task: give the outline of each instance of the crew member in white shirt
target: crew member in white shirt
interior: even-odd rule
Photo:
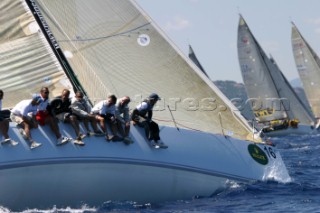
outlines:
[[[38,122],[36,121],[36,117],[35,117],[37,112],[38,106],[42,101],[42,99],[38,96],[36,95],[35,94],[31,100],[23,100],[18,103],[11,111],[11,113],[10,117],[12,121],[16,122],[19,126],[24,128],[24,130],[20,128],[20,133],[22,134],[24,138],[30,142],[30,148],[32,149],[37,147],[41,145],[41,143],[38,143],[32,139],[32,137],[30,131],[31,128],[38,128]]]

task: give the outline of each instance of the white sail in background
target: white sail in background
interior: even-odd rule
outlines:
[[[32,15],[25,2],[8,0],[2,0],[0,4],[0,11],[7,11],[0,16],[0,76],[1,74],[0,82],[1,88],[5,93],[5,100],[2,107],[8,108],[12,107],[21,100],[26,99],[30,99],[32,94],[39,92],[42,86],[48,86],[52,94],[50,95],[56,95],[60,94],[63,88],[71,87],[71,85],[56,58],[55,58],[51,49],[43,34],[40,32],[39,27]]]
[[[306,41],[298,30],[296,26],[292,22],[292,43],[293,53],[296,64],[297,69],[301,80],[308,100],[311,106],[311,108],[315,117],[320,117],[320,60],[315,52]]]
[[[242,116],[238,113],[234,112],[234,108],[228,100],[194,65],[189,62],[157,27],[150,18],[139,9],[135,3],[127,0],[79,0],[75,1],[55,0],[37,0],[42,13],[55,37],[68,58],[69,63],[88,94],[92,102],[105,97],[109,93],[113,93],[119,96],[128,95],[132,97],[145,97],[152,92],[157,92],[164,100],[158,104],[158,110],[154,116],[161,125],[173,126],[172,118],[167,107],[169,104],[177,123],[182,128],[190,128],[213,133],[229,133],[238,138],[245,139],[253,131]]]
[[[258,120],[262,122],[280,119],[284,119],[289,118],[287,114],[275,84],[274,80],[269,71],[268,63],[269,59],[262,49],[259,44],[254,37],[245,21],[241,15],[240,17],[238,29],[238,54],[241,71],[243,79],[246,89],[248,95],[252,100],[256,100],[252,103],[256,104],[253,109]]]

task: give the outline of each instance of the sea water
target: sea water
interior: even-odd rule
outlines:
[[[291,177],[291,181],[276,181],[272,180],[247,184],[240,184],[232,181],[228,183],[227,189],[220,193],[209,198],[195,198],[187,200],[180,200],[172,202],[138,205],[134,202],[119,202],[107,201],[96,207],[84,205],[80,208],[76,209],[67,208],[61,209],[54,207],[45,210],[35,209],[27,209],[22,212],[68,213],[115,212],[213,212],[271,212],[320,212],[320,134],[318,135],[290,136],[273,138],[272,141],[280,151]],[[0,206],[0,212],[11,212],[7,209]]]

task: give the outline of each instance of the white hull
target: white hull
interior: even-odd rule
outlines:
[[[289,127],[286,129],[277,130],[265,133],[264,134],[269,137],[277,137],[281,136],[296,135],[312,134],[318,131],[312,129],[310,125],[299,125],[298,128],[293,128]]]
[[[73,144],[67,144],[59,147],[55,146],[55,139],[47,127],[32,131],[33,138],[44,145],[31,151],[15,127],[12,123],[9,134],[21,144],[14,147],[9,144],[2,145],[0,149],[0,205],[16,210],[21,210],[27,208],[49,208],[53,206],[79,206],[84,203],[91,205],[98,205],[105,201],[112,200],[127,200],[141,202],[157,202],[181,199],[189,199],[193,196],[209,196],[225,187],[227,179],[245,181],[264,180],[270,178],[282,181],[290,181],[289,177],[280,155],[274,148],[264,145],[258,145],[266,154],[268,163],[263,165],[254,160],[249,153],[248,146],[250,142],[227,138],[223,136],[185,130],[178,131],[174,128],[162,127],[161,132],[161,138],[170,147],[166,149],[153,149],[145,142],[142,129],[133,127],[131,136],[135,142],[128,146],[122,143],[106,142],[104,138],[92,136],[84,139],[86,146],[80,147]],[[74,134],[70,126],[59,124],[64,134]]]
[[[223,189],[226,179],[198,173],[158,167],[115,163],[108,163],[96,162],[94,163],[71,163],[35,166],[12,169],[1,171],[1,193],[0,191],[1,202],[8,206],[13,208],[24,209],[27,207],[44,209],[54,205],[61,207],[73,206],[74,207],[79,207],[84,203],[92,205],[101,205],[104,201],[112,200],[146,202],[159,202],[169,200],[184,199],[188,199],[197,194],[205,196],[209,196],[218,189]]]

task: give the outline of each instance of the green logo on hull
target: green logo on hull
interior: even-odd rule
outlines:
[[[252,158],[257,162],[263,165],[269,164],[268,163],[268,158],[266,154],[265,154],[263,150],[256,145],[252,144],[251,143],[248,147],[248,150]]]

